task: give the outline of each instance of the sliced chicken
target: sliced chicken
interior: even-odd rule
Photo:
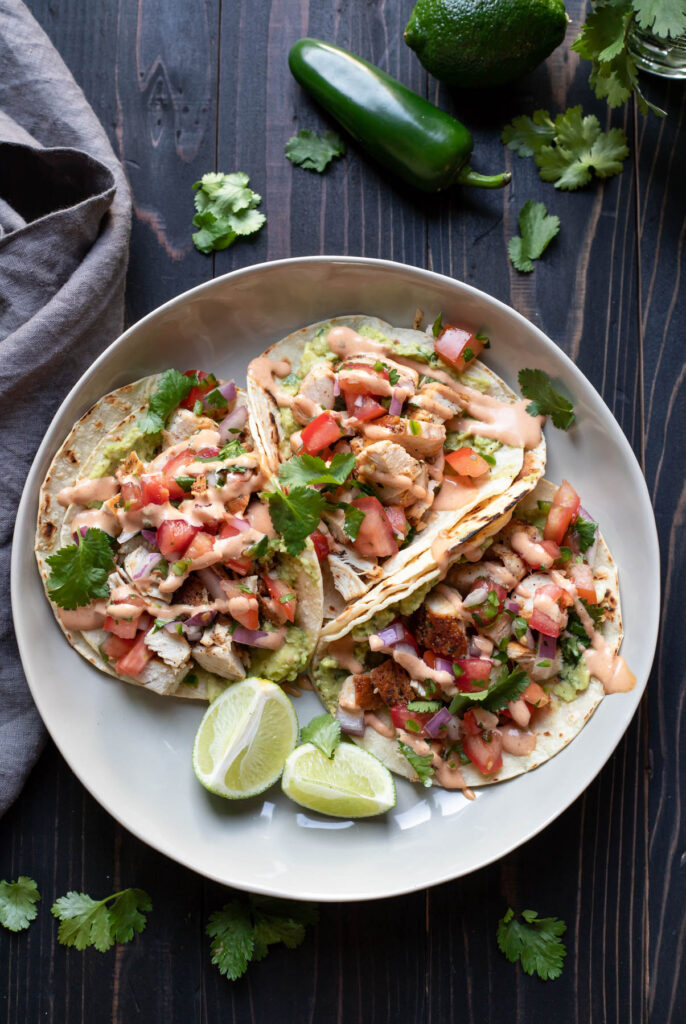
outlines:
[[[434,456],[442,450],[446,437],[444,424],[420,420],[413,420],[398,416],[387,415],[360,425],[360,430],[366,441],[376,442],[385,440],[400,444],[413,457],[425,459]]]
[[[161,628],[156,631],[150,630],[145,637],[145,645],[157,655],[166,664],[175,669],[179,669],[185,666],[188,671],[191,653],[190,645],[183,635]]]
[[[419,407],[426,412],[439,417],[444,422],[462,414],[462,408],[458,402],[457,394],[445,384],[438,382],[426,382],[419,391],[410,401],[410,405]]]
[[[380,696],[375,691],[369,673],[347,677],[341,689],[339,696],[339,705],[345,710],[351,712],[377,709],[383,707],[383,702]]]
[[[364,482],[374,485],[376,493],[384,504],[398,504],[405,507],[427,497],[428,469],[411,456],[402,445],[384,439],[365,446],[356,461],[355,475]]]
[[[383,571],[376,562],[368,561],[349,548],[330,553],[328,557],[328,565],[334,585],[341,595],[349,602],[358,598],[367,592],[369,585],[381,576]]]
[[[334,391],[335,375],[329,363],[317,363],[312,368],[301,383],[298,394],[317,404],[323,410],[333,410],[335,400]]]
[[[467,656],[468,642],[463,623],[459,616],[461,601],[460,596],[443,584],[430,591],[425,600],[415,614],[413,622],[414,635],[421,646],[447,658],[454,659]]]
[[[174,412],[167,427],[162,434],[166,448],[185,440],[189,438],[200,429],[216,429],[216,422],[209,417],[197,416],[190,410],[180,408]]]
[[[224,678],[237,680],[245,678],[245,668],[235,649],[232,639],[230,621],[220,616],[215,623],[204,632],[200,641],[192,646],[192,655],[201,667]]]
[[[356,693],[367,693],[370,686],[372,693],[376,692],[384,703],[390,707],[399,704],[404,704],[414,699],[415,694],[410,684],[410,678],[407,672],[390,657],[369,672],[353,677]]]
[[[352,390],[358,393],[368,393],[379,396],[390,396],[396,388],[402,390],[405,396],[413,395],[418,381],[418,374],[410,368],[402,366],[385,357],[379,358],[360,355],[349,361],[353,365],[343,366],[338,373],[338,377],[341,388]],[[393,372],[398,375],[393,385],[389,379]],[[380,369],[376,369],[377,362],[381,364]],[[368,364],[368,369],[364,364]]]
[[[135,681],[148,689],[162,695],[170,694],[174,692],[188,672],[189,666],[186,662],[178,668],[171,667],[155,656],[146,665]]]

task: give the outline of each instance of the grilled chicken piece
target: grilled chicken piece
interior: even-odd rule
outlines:
[[[300,386],[298,394],[318,404],[322,410],[331,410],[334,406],[334,385],[335,375],[329,363],[316,363],[305,377]]]
[[[191,652],[190,646],[185,637],[174,632],[170,632],[162,628],[156,631],[150,630],[144,640],[146,646],[156,654],[166,664],[175,669],[179,669],[184,665],[188,670]]]
[[[424,459],[432,457],[442,450],[446,437],[444,424],[421,420],[411,420],[398,416],[385,415],[372,421],[362,423],[360,429],[366,440],[372,442],[391,441],[401,445],[411,456]]]
[[[181,588],[177,591],[175,599],[177,603],[198,606],[207,605],[210,601],[208,593],[206,589],[198,577],[192,573],[184,582]]]
[[[507,657],[515,661],[526,671],[528,676],[534,681],[541,682],[552,678],[560,672],[562,667],[562,655],[558,649],[554,658],[550,659],[550,666],[541,665],[540,662],[549,659],[542,659],[536,652],[513,640],[507,645]]]
[[[402,446],[386,440],[382,440],[365,446],[357,459],[354,473],[362,481],[374,485],[376,493],[384,504],[397,504],[406,507],[426,496],[428,477],[428,469],[411,456]]]
[[[380,396],[389,396],[396,388],[400,388],[408,395],[414,394],[418,380],[418,374],[410,368],[400,365],[385,357],[381,358],[361,355],[349,360],[354,366],[343,366],[338,373],[338,377],[341,388],[350,388]],[[375,370],[376,362],[381,362],[384,368],[390,371],[395,370],[398,375],[396,382],[393,386],[385,375]],[[363,368],[362,363],[369,364],[369,369]]]
[[[511,585],[516,586],[527,575],[528,569],[521,557],[511,550],[505,543],[499,541],[492,544],[489,550],[489,555],[499,559],[502,563],[504,567],[517,581]]]
[[[246,673],[242,662],[235,649],[231,635],[231,627],[230,620],[220,616],[213,625],[205,630],[200,641],[192,647],[192,655],[201,667],[222,677],[236,680],[245,678]]]
[[[354,676],[353,679],[356,695],[359,687],[361,693],[367,693],[367,687],[371,686],[372,692],[376,692],[384,703],[390,707],[399,704],[403,704],[414,699],[415,695],[410,683],[410,678],[407,672],[400,666],[395,663],[392,658],[389,658],[368,673]]]
[[[442,420],[446,421],[462,415],[462,409],[458,402],[456,393],[445,384],[438,382],[428,382],[422,386],[418,393],[410,401],[410,405],[416,406],[433,415],[438,416]]]
[[[423,604],[414,615],[413,632],[420,646],[427,648],[435,653],[453,660],[467,655],[468,643],[464,627],[456,613],[456,605],[460,603],[459,595],[455,595],[456,599],[455,603],[450,600],[448,587],[443,586],[436,588],[428,594]]]
[[[344,548],[337,552],[331,552],[328,557],[328,565],[335,587],[347,602],[357,599],[367,592],[369,585],[381,576],[383,571],[376,561],[367,560],[349,548]]]
[[[374,710],[384,706],[381,698],[374,690],[369,674],[362,674],[347,677],[341,690],[338,702],[341,708],[350,712],[370,710]]]
[[[148,689],[163,695],[174,693],[182,680],[188,673],[189,664],[185,662],[178,668],[174,668],[166,664],[157,657],[153,657],[145,666],[135,681]]]
[[[200,429],[216,429],[217,423],[209,417],[197,416],[190,410],[180,408],[174,412],[167,427],[163,432],[163,437],[165,444],[165,448],[189,438]]]

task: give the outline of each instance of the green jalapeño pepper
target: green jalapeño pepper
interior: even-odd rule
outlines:
[[[457,120],[410,90],[378,68],[338,47],[313,38],[303,38],[294,44],[289,54],[289,67],[296,80],[313,96],[372,157],[410,184],[427,192],[435,192],[456,183],[486,188],[499,188],[509,183],[511,176],[509,172],[488,176],[472,171],[468,164],[473,147],[473,139],[469,131]]]

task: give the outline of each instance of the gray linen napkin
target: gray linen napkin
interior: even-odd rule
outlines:
[[[9,595],[9,560],[15,513],[30,464],[53,414],[71,386],[102,349],[122,331],[123,301],[130,221],[130,201],[127,183],[104,131],[56,50],[20,0],[0,0],[0,409],[0,448],[3,454],[3,483],[0,494],[0,815],[16,797],[44,744],[45,732],[25,682],[13,633]]]

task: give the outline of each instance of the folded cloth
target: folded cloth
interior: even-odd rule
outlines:
[[[130,221],[130,199],[126,180],[104,131],[56,50],[20,0],[0,0],[0,404],[0,449],[3,453],[3,486],[0,492],[0,582],[4,599],[0,603],[0,815],[15,798],[43,746],[45,733],[24,678],[13,633],[9,596],[10,548],[16,510],[31,461],[48,425],[64,395],[101,350],[120,333],[123,323],[123,301]]]

